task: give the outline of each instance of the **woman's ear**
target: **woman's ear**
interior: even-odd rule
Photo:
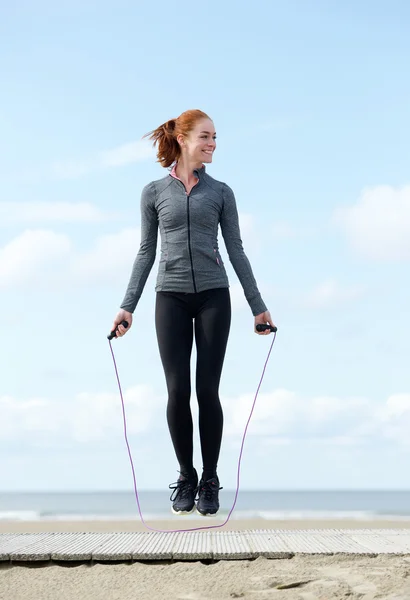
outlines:
[[[178,144],[182,147],[185,147],[185,142],[184,138],[182,134],[178,134],[176,139],[177,139]]]

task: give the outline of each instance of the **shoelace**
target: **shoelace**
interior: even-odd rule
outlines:
[[[199,494],[204,496],[207,501],[212,502],[214,498],[214,497],[219,490],[223,489],[222,487],[218,487],[216,483],[213,481],[206,481],[200,486],[198,486],[198,496],[199,498]]]
[[[169,485],[169,488],[173,490],[172,495],[171,493],[170,500],[173,502],[179,499],[183,499],[187,498],[190,493],[195,493],[195,488],[189,480],[179,480]]]

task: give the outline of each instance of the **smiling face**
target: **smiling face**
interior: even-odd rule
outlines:
[[[178,136],[177,139],[181,147],[182,157],[190,163],[199,166],[203,163],[211,163],[216,146],[216,134],[213,122],[209,119],[200,119],[187,136]]]

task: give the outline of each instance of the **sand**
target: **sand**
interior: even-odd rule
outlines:
[[[239,520],[232,519],[222,528],[216,531],[233,530],[239,531],[257,529],[279,529],[286,530],[293,529],[363,529],[367,528],[380,529],[397,529],[410,528],[410,521],[406,520],[350,520],[346,519],[336,520],[267,520],[263,519]],[[137,519],[132,521],[113,520],[109,521],[35,521],[31,522],[25,521],[0,521],[0,533],[14,532],[18,533],[51,532],[115,532],[150,531]],[[221,520],[217,518],[196,518],[192,516],[184,518],[175,517],[165,521],[148,521],[147,524],[154,528],[166,530],[194,528],[222,524]]]
[[[381,555],[374,557],[339,555],[328,556],[312,555],[297,555],[289,559],[274,559],[258,558],[254,560],[203,562],[187,561],[75,564],[34,563],[30,566],[0,563],[0,600],[188,600],[229,600],[236,598],[259,600],[269,599],[306,600],[410,600],[410,556]],[[69,531],[144,531],[139,521],[44,522],[1,522],[0,532]],[[238,521],[230,522],[230,529],[319,529],[328,528],[409,528],[409,523],[398,521],[263,521]],[[155,524],[169,530],[177,524],[183,528],[204,524],[204,520],[188,519],[172,520]],[[217,523],[214,518],[205,523]]]
[[[129,564],[102,564],[71,566],[52,566],[40,567],[9,566],[0,568],[0,600],[7,600],[132,600],[222,600],[236,598],[250,599],[323,600],[410,600],[410,558],[386,555],[373,558],[340,556],[305,556],[297,555],[293,558],[276,560],[261,558],[251,561],[221,561],[211,564],[181,562],[152,564],[133,563]],[[277,588],[294,584],[287,589]]]

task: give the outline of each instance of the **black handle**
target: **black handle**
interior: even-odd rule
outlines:
[[[116,331],[118,330],[118,326],[117,325],[116,329],[111,332],[107,337],[108,340],[111,340],[116,337]],[[129,324],[128,323],[126,320],[124,320],[120,323],[126,328],[127,328]]]
[[[256,330],[259,332],[265,331],[269,329],[270,329],[270,331],[274,333],[277,332],[277,328],[278,327],[265,324],[257,324],[256,326]]]

